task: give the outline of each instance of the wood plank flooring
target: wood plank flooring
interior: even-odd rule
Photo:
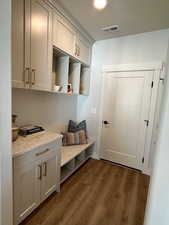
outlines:
[[[54,194],[21,224],[24,225],[143,225],[146,201],[149,182],[149,177],[131,169],[118,166],[106,161],[100,160],[99,161],[91,159],[61,186],[61,192]]]

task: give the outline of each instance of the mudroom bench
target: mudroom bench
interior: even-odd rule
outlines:
[[[81,166],[91,157],[93,152],[93,148],[95,141],[90,139],[89,141],[88,139],[88,144],[78,145],[69,146],[65,146],[61,147],[61,170],[60,183],[62,183],[69,177]]]

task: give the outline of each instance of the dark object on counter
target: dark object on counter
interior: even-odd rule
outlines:
[[[14,125],[18,116],[14,114],[12,114],[12,122]]]
[[[17,140],[18,136],[19,128],[15,123],[16,123],[16,120],[18,116],[14,114],[12,114],[12,140],[13,142]]]
[[[21,127],[19,130],[19,135],[24,136],[30,135],[36,133],[44,131],[44,128],[40,126],[29,125],[27,126]]]
[[[12,140],[13,142],[17,140],[18,136],[18,134],[19,128],[17,127],[12,127]]]

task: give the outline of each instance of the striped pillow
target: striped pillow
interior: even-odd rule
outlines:
[[[83,130],[79,130],[81,131],[73,132],[68,132],[62,133],[63,137],[63,146],[77,145],[86,144],[87,144],[87,140],[85,131]]]

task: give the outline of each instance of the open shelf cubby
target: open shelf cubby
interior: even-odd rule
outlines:
[[[90,68],[88,67],[83,66],[81,67],[80,80],[80,94],[83,95],[89,95],[90,83]]]
[[[76,59],[57,49],[53,49],[53,92],[59,93],[70,94],[74,94],[78,95],[79,94],[84,95],[88,95],[89,94],[90,72],[90,68]]]
[[[94,141],[89,139],[88,144],[73,146],[65,146],[61,148],[61,174],[60,183],[62,183],[70,176],[82,165],[92,156],[93,151]]]
[[[61,181],[63,181],[68,178],[70,174],[74,171],[75,165],[75,160],[73,159],[70,161],[61,168]]]

